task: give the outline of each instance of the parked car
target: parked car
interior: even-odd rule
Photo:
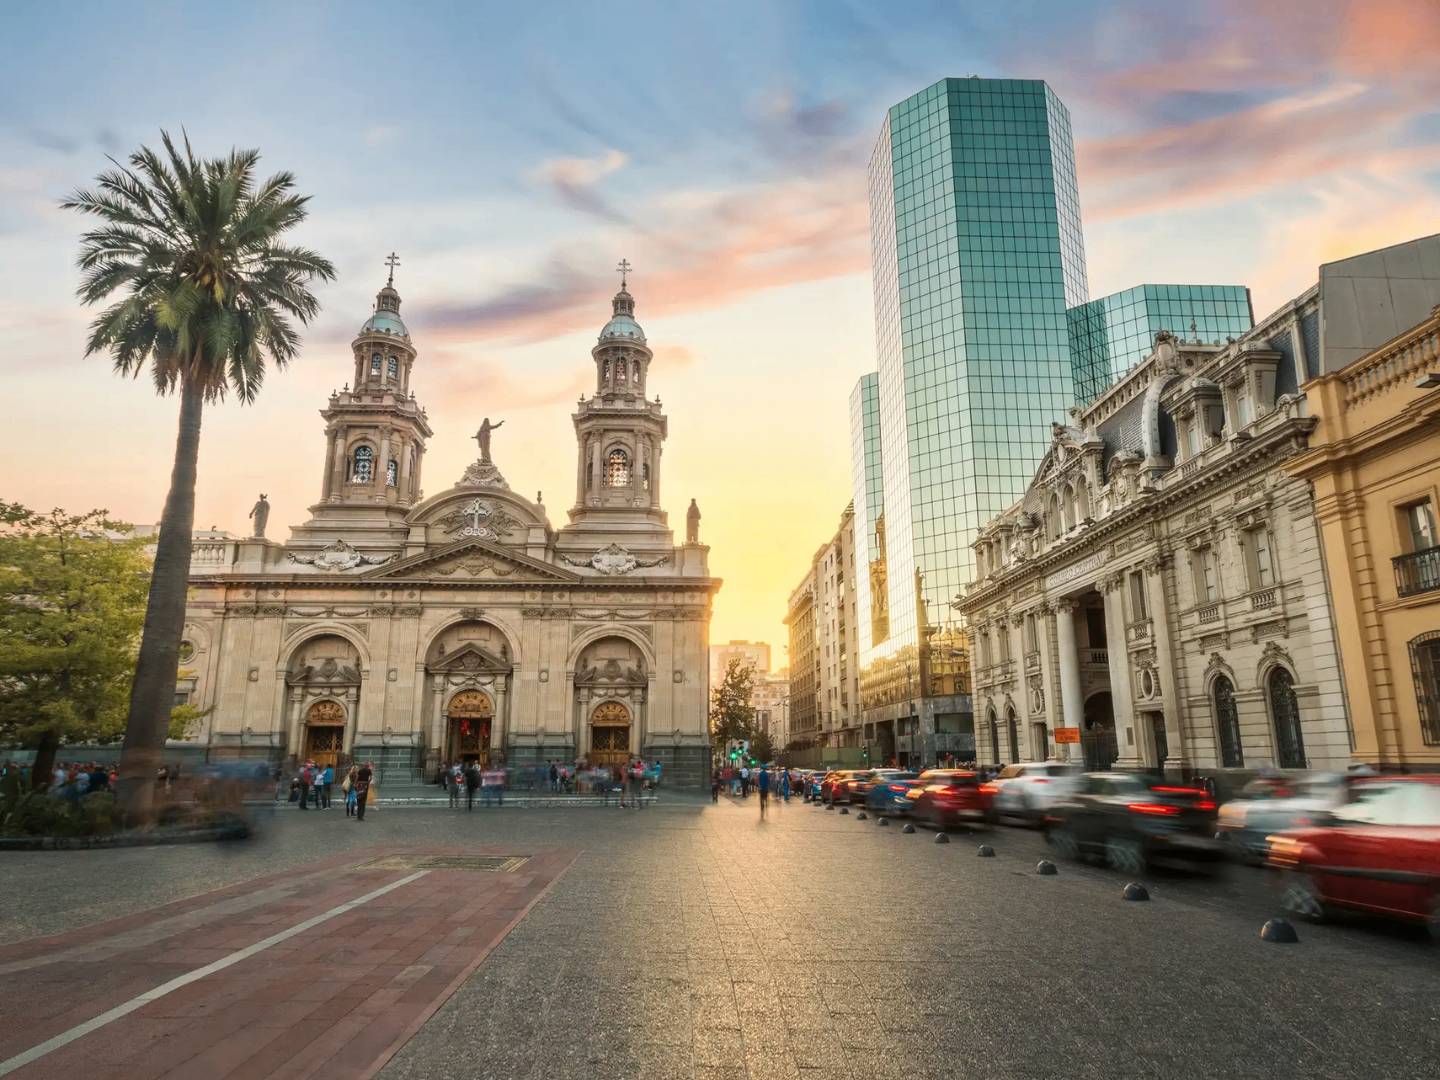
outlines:
[[[1218,812],[1218,836],[1233,856],[1266,859],[1268,852],[1268,836],[1284,830],[1313,824],[1318,813],[1333,810],[1347,800],[1347,780],[1341,773],[1270,776],[1258,778],[1245,785],[1238,797],[1221,805]]]
[[[1078,766],[1060,762],[1029,762],[1008,765],[1002,769],[996,778],[985,785],[992,796],[993,813],[996,818],[1013,817],[1040,824],[1048,810],[1073,789],[1081,771]]]
[[[895,768],[878,768],[863,771],[845,781],[843,790],[848,794],[850,803],[864,803],[872,785],[895,776],[912,774],[904,774],[902,770]]]
[[[1046,813],[1047,838],[1063,856],[1074,859],[1101,854],[1111,868],[1132,873],[1142,872],[1151,861],[1179,861],[1195,864],[1212,864],[1223,857],[1223,847],[1215,838],[1216,804],[1205,789],[1150,780],[1137,774],[1107,772],[1085,774],[1078,779],[1072,790]]]
[[[943,829],[962,823],[979,824],[986,820],[990,808],[988,795],[983,792],[979,777],[975,772],[967,770],[928,770],[921,773],[905,797],[911,802],[911,816]]]
[[[900,772],[871,782],[865,798],[866,809],[882,814],[895,815],[905,815],[909,813],[910,803],[907,796],[910,789],[918,783],[916,772]]]
[[[1319,921],[1333,909],[1352,909],[1425,924],[1432,936],[1440,940],[1440,775],[1353,778],[1345,802],[1331,811],[1317,811],[1315,825],[1280,832],[1269,838],[1268,862],[1288,872],[1282,903],[1290,913]]]

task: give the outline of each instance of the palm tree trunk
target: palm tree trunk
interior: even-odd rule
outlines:
[[[161,521],[143,631],[131,696],[119,770],[119,801],[129,824],[147,823],[151,814],[156,774],[162,759],[175,692],[191,561],[196,475],[204,398],[202,388],[187,379],[182,385],[179,427],[171,481]]]

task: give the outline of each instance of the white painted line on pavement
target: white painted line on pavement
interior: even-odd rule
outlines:
[[[341,904],[202,967],[171,980],[0,1063],[0,1076],[5,1076],[84,1036],[89,1034],[183,987],[242,961],[267,949],[427,875],[431,871],[421,870],[355,899]]]

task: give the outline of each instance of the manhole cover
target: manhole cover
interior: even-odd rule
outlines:
[[[455,855],[398,855],[382,856],[355,867],[360,870],[457,870],[507,873],[514,871],[528,861],[528,856],[477,856]]]

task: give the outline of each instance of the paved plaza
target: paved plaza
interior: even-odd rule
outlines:
[[[1122,879],[1103,869],[1061,862],[1055,878],[1034,874],[1045,842],[1033,832],[1001,828],[988,837],[998,857],[976,858],[976,839],[955,833],[950,845],[791,801],[760,822],[755,801],[670,799],[639,812],[597,808],[479,810],[382,807],[365,821],[283,810],[248,844],[4,855],[5,904],[0,916],[0,972],[13,991],[0,996],[0,1063],[78,1028],[84,1033],[10,1075],[95,1077],[380,1075],[387,1078],[838,1077],[996,1076],[1429,1076],[1440,1054],[1440,1019],[1434,996],[1437,951],[1421,934],[1364,923],[1300,927],[1300,945],[1266,945],[1256,932],[1275,907],[1272,884],[1261,870],[1237,870],[1221,881],[1157,873],[1149,904],[1121,900]],[[105,1025],[91,1021],[178,978],[184,984]]]

